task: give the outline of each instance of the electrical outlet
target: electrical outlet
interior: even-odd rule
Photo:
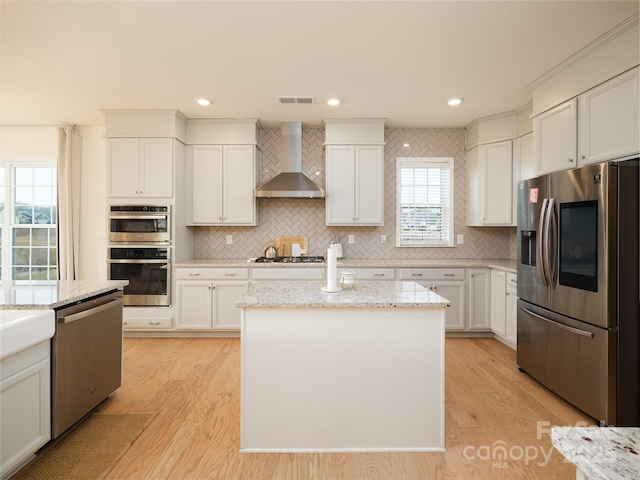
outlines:
[[[348,243],[350,244],[354,244],[355,242],[355,235],[354,235],[350,234],[352,235],[348,235]]]
[[[384,244],[387,242],[387,236],[385,235],[381,235],[381,243]]]
[[[226,244],[230,245],[233,244],[233,235],[226,235]]]
[[[464,235],[462,234],[458,234],[457,237],[457,244],[461,245],[464,244]]]

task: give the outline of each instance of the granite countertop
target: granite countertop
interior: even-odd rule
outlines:
[[[337,268],[491,268],[500,269],[513,274],[517,271],[516,260],[506,259],[367,259],[345,258],[337,262]],[[266,268],[326,268],[326,263],[251,263],[246,259],[230,259],[200,258],[175,263],[175,267],[188,268],[206,267],[217,268]]]
[[[552,442],[556,449],[592,480],[608,480],[637,479],[640,474],[640,428],[630,427],[552,427]]]
[[[346,289],[336,293],[322,293],[321,287],[326,286],[326,282],[312,281],[304,282],[286,281],[260,281],[254,283],[235,304],[238,308],[399,308],[444,308],[450,306],[450,302],[428,289],[413,282],[403,282],[399,281],[391,282],[358,282],[357,289]]]
[[[113,281],[54,281],[43,284],[21,285],[5,285],[0,288],[0,310],[37,309],[55,309],[88,298],[122,288],[128,284],[128,280],[115,280]]]

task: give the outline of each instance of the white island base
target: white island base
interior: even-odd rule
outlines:
[[[241,452],[358,452],[393,451],[444,452],[444,305],[439,306],[403,308],[399,305],[386,308],[243,308],[242,327],[242,351]],[[343,292],[334,296],[350,294]]]

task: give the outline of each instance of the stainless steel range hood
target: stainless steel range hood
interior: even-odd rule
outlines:
[[[317,185],[307,176],[302,171],[302,127],[301,122],[285,122],[281,124],[282,148],[282,172],[259,188],[255,190],[255,196],[261,198],[321,198],[325,196],[324,190]]]

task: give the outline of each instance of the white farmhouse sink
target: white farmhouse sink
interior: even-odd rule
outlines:
[[[52,310],[32,310],[24,309],[22,310],[0,310],[0,360],[47,340],[51,338],[55,332],[55,312]]]

